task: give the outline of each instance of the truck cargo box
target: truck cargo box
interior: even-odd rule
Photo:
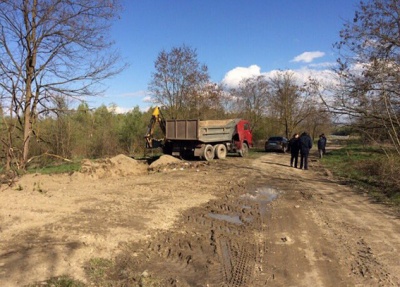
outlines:
[[[219,142],[230,141],[235,132],[236,125],[241,119],[228,119],[226,120],[207,120],[203,121],[199,120],[166,120],[166,140],[193,140],[205,143]]]

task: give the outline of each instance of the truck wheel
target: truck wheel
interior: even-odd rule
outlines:
[[[248,145],[245,143],[242,144],[242,148],[239,152],[239,155],[242,157],[244,157],[248,155],[248,151],[249,151]]]
[[[223,144],[217,144],[215,147],[215,154],[216,158],[221,159],[225,159],[227,154],[227,149],[225,145]]]
[[[207,144],[204,149],[203,156],[203,158],[207,161],[212,161],[210,160],[214,159],[214,147],[212,145],[208,144]]]

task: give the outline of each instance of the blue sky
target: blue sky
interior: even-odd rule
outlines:
[[[335,62],[337,55],[332,46],[339,38],[339,32],[346,20],[352,20],[359,0],[203,0],[122,0],[124,9],[120,19],[113,25],[112,36],[117,48],[126,62],[130,65],[124,72],[105,82],[108,88],[103,97],[88,99],[89,106],[95,107],[104,104],[108,106],[113,103],[119,107],[121,111],[126,111],[137,105],[144,109],[152,104],[148,102],[149,95],[146,91],[154,69],[154,63],[159,53],[164,49],[168,51],[173,47],[178,47],[184,44],[197,50],[199,62],[207,64],[212,82],[221,82],[233,86],[242,78],[254,75],[263,74],[267,75],[273,71],[290,69],[301,76],[318,70],[320,75],[326,64]]]

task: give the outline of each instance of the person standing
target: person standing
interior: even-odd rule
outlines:
[[[299,138],[300,150],[300,169],[305,168],[303,169],[308,170],[308,160],[309,152],[312,147],[312,142],[311,137],[306,133],[308,132],[303,132]]]
[[[318,144],[317,142],[318,146],[318,149],[319,157],[322,158],[324,154],[325,156],[326,146],[327,140],[324,134],[321,134],[319,137]]]
[[[289,141],[288,145],[288,149],[289,149],[291,154],[290,165],[292,167],[294,166],[296,169],[298,166],[298,157],[300,148],[299,143],[299,134],[295,133],[293,136]]]

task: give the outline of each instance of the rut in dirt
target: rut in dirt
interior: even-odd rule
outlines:
[[[238,185],[225,194],[223,200],[210,201],[205,207],[200,207],[187,211],[174,230],[160,233],[146,242],[140,242],[130,246],[128,252],[119,258],[119,266],[120,274],[129,274],[129,270],[140,270],[150,274],[153,278],[157,278],[164,283],[158,286],[223,286],[227,287],[256,286],[255,273],[262,273],[262,264],[265,260],[266,248],[265,238],[261,235],[265,227],[269,204],[278,197],[278,190],[268,187],[250,188]],[[119,275],[118,282],[129,279]]]

